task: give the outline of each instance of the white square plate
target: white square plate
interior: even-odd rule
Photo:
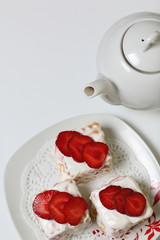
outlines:
[[[156,239],[160,234],[160,214],[158,210],[160,206],[159,202],[160,194],[160,168],[155,158],[149,149],[143,141],[126,123],[114,116],[106,114],[93,114],[89,115],[84,115],[69,119],[51,126],[34,137],[21,147],[12,157],[8,163],[5,172],[5,188],[6,198],[11,216],[16,227],[20,235],[23,240],[37,240],[44,239],[36,225],[34,217],[31,212],[31,199],[33,195],[44,188],[48,188],[58,181],[60,181],[60,177],[55,165],[54,158],[51,153],[53,148],[52,144],[54,139],[60,131],[78,128],[92,122],[96,121],[100,123],[106,135],[107,143],[110,147],[114,159],[113,164],[113,170],[103,178],[97,179],[92,182],[79,186],[83,196],[87,199],[91,191],[98,186],[102,185],[104,181],[108,181],[112,178],[117,176],[128,175],[133,176],[139,183],[143,191],[147,193],[149,192],[151,204],[154,204],[154,213],[152,217],[132,229],[120,239],[126,240],[128,239],[141,240]],[[104,239],[108,239],[104,233],[98,231],[96,224],[93,224],[91,228],[86,231],[82,235],[74,237],[73,239]],[[41,169],[44,172],[42,173],[38,183],[36,176]],[[33,171],[35,164],[39,164],[37,168]],[[47,163],[51,166],[49,171]],[[36,232],[32,229],[36,229]]]

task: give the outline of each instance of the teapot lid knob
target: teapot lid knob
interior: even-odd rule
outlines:
[[[146,20],[134,24],[127,30],[123,38],[122,47],[122,49],[124,56],[130,65],[131,66],[136,69],[142,72],[151,73],[155,73],[160,72],[160,22],[153,20]]]

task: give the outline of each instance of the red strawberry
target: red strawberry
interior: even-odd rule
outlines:
[[[89,167],[94,168],[100,168],[103,164],[105,160],[108,153],[108,146],[105,144],[101,142],[93,142],[86,144],[84,147],[82,155],[84,160],[87,164]]]
[[[145,198],[141,193],[137,192],[133,192],[131,193],[124,198],[125,213],[129,216],[133,217],[137,217],[142,215],[146,206],[146,200]]]
[[[105,188],[106,189],[101,190],[99,194],[100,200],[103,206],[110,210],[115,209],[114,198],[115,194],[121,191],[123,189],[120,186],[112,185]]]
[[[88,208],[88,204],[87,203],[83,198],[79,197],[74,197],[68,201],[65,205],[64,210],[64,214],[67,219],[69,224],[73,226],[75,226],[79,224],[80,223],[83,216],[85,212]]]
[[[52,198],[53,196],[54,195],[55,195],[57,191],[53,190],[49,190],[38,194],[35,198],[32,205],[33,210],[35,214],[44,219],[50,220],[51,218],[52,220],[52,216],[51,216],[48,208],[48,204]]]
[[[93,139],[88,136],[84,135],[79,135],[81,134],[77,135],[76,135],[71,138],[68,143],[68,148],[70,152],[73,159],[78,162],[84,162],[82,155],[82,151],[84,147],[87,143],[93,142]]]
[[[68,142],[71,138],[72,137],[75,135],[80,134],[79,132],[75,131],[63,131],[59,133],[56,140],[56,145],[61,152],[62,153],[66,156],[69,157],[71,156],[70,151],[69,153],[68,148],[67,146]]]
[[[50,214],[55,221],[62,224],[67,222],[67,219],[64,214],[63,211],[65,205],[73,196],[70,194],[66,192],[57,192],[52,198],[50,202],[49,201],[49,206],[48,206]]]
[[[116,193],[114,197],[115,208],[119,213],[124,214],[125,214],[124,198],[129,194],[132,192],[133,192],[133,190],[129,188],[123,188],[120,192]]]

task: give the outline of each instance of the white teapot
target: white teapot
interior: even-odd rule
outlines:
[[[97,56],[97,68],[98,70],[97,79],[89,84],[84,89],[84,93],[89,97],[94,97],[97,95],[101,95],[104,100],[112,104],[117,105],[121,104],[134,109],[142,109],[147,110],[160,109],[160,14],[145,12],[147,13],[137,13],[127,16],[116,23],[107,31],[102,40],[98,49]]]

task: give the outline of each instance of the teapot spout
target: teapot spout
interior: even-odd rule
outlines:
[[[96,96],[101,95],[103,99],[111,104],[115,105],[119,105],[121,104],[118,91],[117,89],[110,80],[106,78],[104,79],[98,78],[98,79],[90,83],[84,88],[84,92],[87,97],[92,98]]]

